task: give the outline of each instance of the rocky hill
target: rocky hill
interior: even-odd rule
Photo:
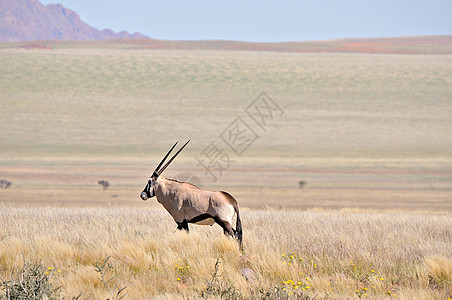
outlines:
[[[37,0],[0,0],[0,42],[7,42],[49,40],[94,40],[117,39],[136,39],[149,38],[139,33],[131,34],[125,31],[116,33],[109,29],[100,30],[84,23],[76,12],[66,8],[60,4],[50,4],[46,6],[42,4]]]

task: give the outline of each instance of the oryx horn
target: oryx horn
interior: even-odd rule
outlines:
[[[162,173],[169,165],[177,156],[184,148],[190,141],[189,139],[175,154],[160,170],[156,171],[157,175],[161,175]],[[170,151],[171,153],[171,151],[177,143],[176,143]],[[168,156],[169,152],[167,155]],[[166,160],[166,157],[165,158]]]
[[[168,152],[162,160],[154,171],[152,175],[152,176],[157,177],[158,177],[159,173],[158,172],[160,168],[163,164],[169,155],[175,147],[176,146],[178,142],[176,142]]]

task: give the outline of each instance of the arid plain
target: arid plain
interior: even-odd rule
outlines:
[[[96,264],[109,257],[117,273],[118,286],[128,286],[123,292],[131,299],[158,297],[233,297],[256,298],[271,297],[343,298],[382,297],[447,299],[452,296],[452,63],[451,55],[335,53],[290,53],[255,51],[132,49],[122,43],[72,43],[56,49],[27,49],[2,45],[0,52],[0,178],[13,182],[10,188],[1,190],[0,275],[5,279],[26,260],[39,262],[60,271],[52,277],[64,297],[101,298],[111,295],[94,270]],[[191,143],[163,175],[183,179],[190,177],[203,188],[228,191],[238,199],[243,214],[245,253],[241,254],[233,241],[222,237],[220,228],[192,227],[189,235],[176,233],[173,221],[153,198],[144,203],[138,196],[152,170],[175,140],[182,142],[190,138]],[[246,280],[240,270],[251,269],[255,278]],[[218,277],[212,281],[216,259],[220,259]],[[96,183],[107,179],[111,185],[106,191]],[[204,167],[215,154],[217,159],[209,170]],[[260,115],[252,110],[260,103]],[[262,96],[270,106],[262,106]]]

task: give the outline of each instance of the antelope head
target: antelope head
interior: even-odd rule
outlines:
[[[158,182],[158,178],[169,165],[184,148],[190,141],[189,139],[172,157],[166,164],[162,167],[163,164],[177,144],[178,142],[175,143],[168,152],[159,164],[152,174],[148,180],[148,181],[140,196],[142,200],[146,201],[146,200],[155,196],[155,190]]]

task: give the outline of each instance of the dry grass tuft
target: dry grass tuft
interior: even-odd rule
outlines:
[[[443,287],[452,284],[452,261],[450,258],[446,258],[441,256],[435,256],[433,257],[429,257],[425,259],[425,264],[428,272],[429,284],[435,287]]]
[[[228,236],[221,235],[213,241],[212,245],[214,253],[216,257],[223,257],[227,259],[237,259],[239,258],[241,254],[240,250],[236,241]]]

